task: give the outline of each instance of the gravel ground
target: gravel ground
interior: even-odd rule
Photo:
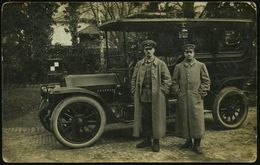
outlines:
[[[257,140],[256,127],[257,120],[256,109],[255,107],[251,107],[246,121],[240,128],[232,130],[216,130],[211,114],[206,116],[206,133],[205,138],[202,142],[202,146],[204,150],[204,155],[198,155],[188,149],[184,150],[179,149],[179,145],[184,142],[184,140],[173,136],[170,132],[166,137],[161,139],[161,151],[157,153],[152,152],[150,148],[140,149],[136,149],[135,145],[141,140],[131,137],[131,131],[125,130],[105,132],[97,143],[91,147],[76,149],[69,149],[59,144],[52,134],[42,128],[37,117],[37,108],[35,108],[27,114],[14,119],[8,120],[4,122],[2,134],[3,140],[2,153],[4,161],[11,163],[18,162],[27,162],[25,163],[34,162],[254,162],[257,157],[257,149],[256,144]]]

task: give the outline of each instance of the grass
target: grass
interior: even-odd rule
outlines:
[[[2,91],[2,111],[3,119],[6,120],[11,118],[15,118],[23,115],[31,111],[37,107],[39,106],[41,100],[40,99],[40,89],[38,88],[20,88],[8,87],[4,87],[4,88]]]

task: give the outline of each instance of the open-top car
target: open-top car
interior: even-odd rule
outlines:
[[[104,71],[97,74],[65,75],[61,82],[42,85],[41,90],[42,101],[39,114],[40,120],[42,124],[47,130],[51,131],[60,143],[71,148],[76,148],[89,146],[95,143],[106,129],[128,127],[132,126],[134,109],[133,102],[133,98],[130,93],[130,84],[132,72],[137,60],[142,58],[143,54],[139,44],[145,39],[149,38],[157,42],[156,56],[165,61],[171,73],[173,73],[174,68],[183,58],[182,45],[188,42],[196,43],[196,58],[207,66],[212,84],[210,91],[204,100],[205,112],[212,113],[216,124],[225,129],[231,129],[240,127],[246,119],[248,113],[247,92],[252,80],[250,67],[255,63],[256,50],[255,43],[255,24],[253,20],[247,19],[187,19],[165,18],[126,18],[104,23],[99,28],[104,32],[106,41],[111,41],[113,36],[117,35],[119,39],[119,46],[112,48],[106,43],[104,59]],[[167,121],[173,121],[176,109],[177,97],[171,93],[167,97]]]

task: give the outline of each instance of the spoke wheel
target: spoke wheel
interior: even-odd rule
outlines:
[[[213,115],[214,119],[220,127],[228,129],[238,128],[242,125],[246,118],[248,113],[248,105],[246,97],[240,89],[233,87],[226,87],[220,91],[215,100],[213,110]]]
[[[73,97],[67,98],[60,102],[55,108],[51,119],[52,123],[52,128],[55,136],[58,140],[62,144],[71,148],[77,148],[89,146],[96,142],[102,134],[104,130],[105,122],[106,124],[106,119],[104,111],[102,107],[98,102],[91,98],[82,96]]]

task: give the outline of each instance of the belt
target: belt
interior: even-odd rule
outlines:
[[[142,87],[147,89],[151,89],[151,85],[149,84],[143,84],[143,86]]]

